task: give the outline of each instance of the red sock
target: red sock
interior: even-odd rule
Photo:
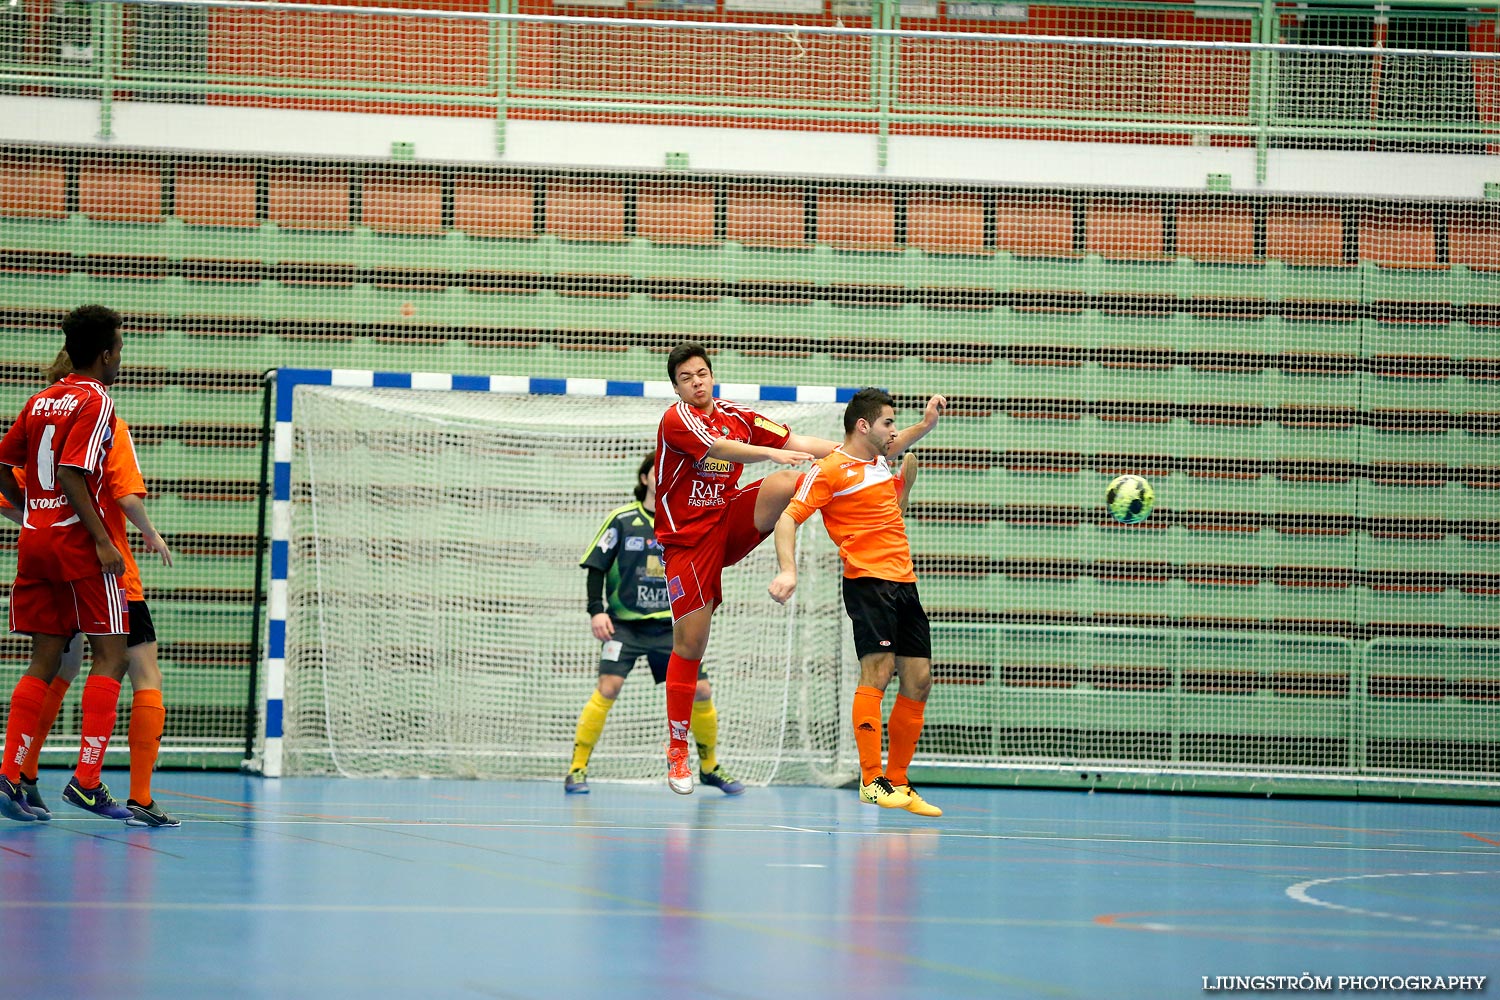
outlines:
[[[665,683],[670,747],[687,749],[693,702],[701,659],[687,659],[673,652],[669,659]]]
[[[36,677],[23,674],[16,683],[11,699],[5,738],[3,763],[0,763],[0,773],[13,783],[19,782],[22,763],[38,732],[38,722],[46,695],[47,683]]]
[[[909,783],[907,771],[922,729],[925,704],[898,694],[888,725],[889,747],[887,777],[895,786]]]
[[[143,805],[149,805],[152,801],[151,783],[152,773],[158,757],[164,725],[164,712],[161,690],[145,689],[134,692],[127,733],[130,752],[130,791],[129,798]]]
[[[37,734],[24,759],[20,764],[22,776],[34,782],[36,778],[40,752],[60,711],[61,706],[72,681],[59,677],[53,679],[42,702],[41,711],[37,726]]]
[[[116,709],[122,683],[102,676],[90,676],[86,682],[82,699],[82,734],[80,754],[75,774],[80,787],[91,788],[99,785],[105,752],[116,722]]]
[[[873,687],[860,685],[854,693],[852,718],[863,783],[868,784],[883,771],[881,764],[882,736],[881,707],[883,692]]]

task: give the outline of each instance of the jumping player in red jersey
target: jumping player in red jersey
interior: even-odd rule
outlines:
[[[713,398],[714,379],[706,348],[695,342],[676,346],[668,358],[668,374],[680,402],[667,409],[659,426],[656,456],[658,506],[655,533],[663,548],[673,623],[673,649],[667,667],[666,693],[669,730],[668,785],[678,794],[691,794],[693,785],[687,740],[699,665],[708,645],[712,614],[722,599],[721,572],[739,561],[769,535],[796,488],[798,473],[790,470],[775,472],[744,488],[737,487],[744,463],[767,461],[796,466],[825,456],[837,446],[834,442],[800,435],[744,406]]]
[[[106,818],[128,820],[131,811],[112,798],[100,780],[105,749],[113,733],[121,679],[127,670],[128,607],[123,584],[124,559],[105,529],[98,497],[103,484],[105,457],[115,434],[114,409],[106,388],[118,378],[123,345],[120,314],[100,305],[74,309],[62,322],[66,349],[76,370],[30,398],[0,444],[0,493],[23,514],[15,582],[10,601],[11,631],[32,635],[31,663],[13,691],[0,770],[0,813],[14,820],[35,821],[19,783],[24,749],[35,741],[42,704],[61,655],[74,631],[88,635],[93,662],[83,697],[82,744],[77,767],[62,796],[72,804]],[[27,486],[23,493],[10,470],[25,468]]]

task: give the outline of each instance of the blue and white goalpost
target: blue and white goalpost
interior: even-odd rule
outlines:
[[[629,501],[639,460],[654,448],[656,424],[675,395],[669,383],[284,367],[275,373],[268,618],[257,746],[248,767],[267,776],[316,773],[561,778],[569,761],[576,719],[596,680],[599,645],[590,635],[580,558],[606,512]],[[725,574],[726,593],[704,669],[714,685],[725,761],[747,780],[844,781],[852,771],[853,748],[839,745],[842,726],[804,725],[834,719],[856,669],[838,596],[836,554],[822,531],[799,532],[802,582],[794,609],[782,609],[764,591],[776,564],[769,543]],[[591,776],[661,779],[664,703],[643,661],[618,700],[591,766]],[[843,407],[855,389],[722,384],[717,394],[749,404],[805,432],[839,440]],[[766,470],[750,467],[741,480],[750,483]]]

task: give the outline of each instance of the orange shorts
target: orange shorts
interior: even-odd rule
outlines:
[[[733,565],[745,557],[771,533],[758,531],[753,520],[760,481],[731,494],[717,525],[696,543],[689,547],[664,546],[663,551],[669,598],[674,622],[701,608],[717,606],[722,600],[721,576],[723,568]]]
[[[10,631],[24,634],[70,636],[77,632],[92,635],[129,634],[129,614],[123,578],[100,571],[95,575],[71,581],[18,577],[12,587],[10,607]]]

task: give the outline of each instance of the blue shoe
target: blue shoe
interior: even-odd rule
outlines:
[[[585,768],[579,768],[570,771],[565,779],[565,794],[588,794],[590,790],[587,780]]]
[[[19,786],[23,793],[28,807],[38,821],[51,821],[51,814],[40,794],[35,780],[26,779],[23,774]]]
[[[27,804],[25,795],[20,786],[12,782],[0,774],[0,814],[10,819],[23,822],[36,822],[36,817],[31,811]]]
[[[75,774],[66,786],[62,794],[64,800],[84,810],[106,819],[127,820],[133,816],[128,808],[112,798],[107,787],[102,783],[92,788],[86,789],[79,785]]]
[[[711,771],[700,771],[700,784],[718,788],[727,795],[738,795],[745,791],[744,785],[739,781],[728,774],[720,763]]]

